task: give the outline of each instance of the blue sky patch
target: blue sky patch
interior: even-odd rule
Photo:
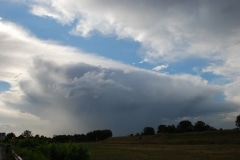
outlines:
[[[0,82],[0,93],[6,91],[10,89],[10,87],[9,83],[1,81]]]

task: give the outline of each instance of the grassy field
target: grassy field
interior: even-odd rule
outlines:
[[[83,143],[82,145],[88,148],[92,160],[227,160],[240,160],[240,132],[206,132],[204,133],[195,133],[173,134],[163,134],[151,136],[133,137],[114,137],[101,142]]]

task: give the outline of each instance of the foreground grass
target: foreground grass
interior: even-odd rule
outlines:
[[[88,148],[90,154],[91,160],[150,160],[199,160],[239,160],[240,154],[240,136],[239,132],[208,132],[204,133],[197,133],[175,134],[164,134],[152,136],[134,137],[114,137],[107,140],[101,142],[83,143],[81,145]]]
[[[81,145],[74,143],[45,143],[41,144],[37,141],[33,139],[29,138],[27,139],[23,139],[18,142],[18,144],[13,147],[14,151],[21,157],[25,160],[89,160],[89,155],[87,149],[83,148]]]
[[[91,160],[147,160],[151,159],[152,160],[206,160],[239,160],[240,154],[239,148],[240,149],[239,145],[169,145],[149,144],[145,145],[141,144],[120,144],[98,143],[88,143],[84,145],[89,149]]]

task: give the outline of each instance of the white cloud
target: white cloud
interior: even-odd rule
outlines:
[[[159,65],[161,66],[157,66],[153,68],[151,69],[155,71],[160,71],[164,69],[168,68],[168,65]]]
[[[71,23],[76,20],[78,22],[73,32],[82,36],[86,36],[95,30],[105,34],[115,34],[121,38],[131,38],[139,42],[148,49],[147,57],[152,58],[161,58],[166,59],[179,57],[181,58],[197,52],[202,56],[211,56],[217,52],[221,51],[222,48],[231,37],[237,37],[236,32],[238,29],[237,11],[236,9],[239,3],[236,1],[232,1],[227,3],[223,1],[216,1],[212,2],[202,1],[204,2],[190,1],[181,2],[175,1],[168,2],[162,1],[146,1],[142,0],[137,3],[134,1],[108,1],[104,0],[76,1],[72,0],[68,1],[64,0],[59,1],[53,0],[51,1],[42,1],[34,3],[29,2],[32,6],[32,13],[41,16],[49,16],[63,23]],[[224,18],[228,18],[226,23]],[[217,2],[219,6],[215,6]]]
[[[232,83],[224,86],[209,85],[207,81],[197,76],[186,75],[178,75],[172,76],[139,69],[93,55],[88,55],[77,49],[60,45],[53,42],[39,40],[23,28],[2,19],[0,23],[0,79],[11,84],[11,91],[0,93],[2,115],[6,114],[1,124],[9,127],[9,131],[25,130],[27,126],[32,130],[42,130],[45,134],[85,132],[94,129],[108,127],[119,133],[123,133],[123,128],[135,131],[142,128],[144,124],[151,124],[155,127],[163,119],[173,119],[185,117],[208,117],[209,123],[216,122],[221,126],[226,120],[233,120],[232,114],[238,113],[237,106],[240,102],[240,95],[238,91],[240,70],[239,63],[239,14],[239,1],[187,1],[183,2],[154,0],[146,1],[141,0],[137,2],[130,0],[117,1],[99,0],[78,1],[72,0],[27,0],[23,3],[31,6],[31,12],[37,16],[52,18],[65,25],[72,25],[71,33],[82,36],[90,36],[96,31],[106,35],[115,34],[119,38],[129,38],[141,43],[144,49],[141,54],[145,57],[142,62],[165,62],[169,63],[189,57],[203,57],[213,62],[211,66],[206,66],[202,71],[224,76],[231,79]],[[223,91],[226,96],[226,102],[215,102],[214,97]],[[155,70],[163,69],[166,65],[158,66]],[[12,119],[9,113],[13,113]],[[141,117],[152,117],[145,119]],[[219,116],[222,112],[226,113]]]
[[[240,82],[240,78],[239,78],[232,83],[225,86],[226,87],[225,92],[226,95],[228,99],[229,100],[239,104],[240,102],[240,96],[239,92]]]
[[[233,80],[237,78],[239,74],[238,52],[240,48],[239,44],[240,36],[240,20],[238,19],[240,2],[236,0],[224,1],[225,0],[205,1],[189,1],[180,2],[176,0],[169,2],[161,0],[141,0],[137,2],[132,0],[125,1],[91,0],[87,1],[81,0],[77,1],[73,0],[53,0],[49,1],[44,0],[40,1],[28,1],[28,5],[32,7],[32,13],[39,16],[47,16],[52,18],[63,24],[73,25],[71,33],[82,36],[89,36],[96,31],[106,35],[110,34],[114,34],[121,38],[129,38],[141,43],[144,49],[141,54],[146,62],[165,62],[169,63],[191,57],[199,57],[208,59],[216,65],[206,67],[203,71],[228,77],[234,75]]]
[[[219,103],[215,102],[214,97],[218,94],[223,92],[223,88],[210,85],[200,77],[188,75],[177,75],[173,76],[140,69],[113,61],[94,55],[87,54],[74,48],[60,45],[53,42],[39,40],[24,29],[10,22],[0,21],[0,57],[1,61],[0,74],[1,80],[8,82],[11,86],[11,90],[0,93],[1,109],[0,114],[6,116],[2,116],[2,126],[7,127],[6,131],[12,131],[19,133],[27,129],[32,130],[41,134],[51,135],[55,133],[62,134],[84,133],[90,130],[108,128],[112,129],[115,134],[125,134],[142,130],[145,124],[150,124],[154,127],[161,123],[161,119],[174,119],[188,116],[192,117],[204,115],[211,115],[213,122],[216,114],[223,113],[228,113],[237,111],[236,105],[229,102],[223,102]],[[219,124],[223,122],[218,119]]]

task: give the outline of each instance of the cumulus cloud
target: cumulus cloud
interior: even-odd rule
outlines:
[[[73,0],[30,0],[21,1],[30,6],[32,14],[39,16],[52,18],[62,24],[72,26],[70,33],[72,34],[85,37],[90,36],[97,32],[103,35],[115,35],[121,39],[131,39],[138,42],[142,45],[141,53],[139,53],[142,57],[144,62],[153,63],[151,62],[163,63],[167,63],[171,66],[171,62],[179,61],[186,58],[203,58],[213,63],[203,68],[202,72],[207,74],[207,72],[225,77],[229,81],[234,83],[238,79],[240,74],[239,57],[238,51],[240,50],[239,39],[240,41],[240,25],[239,12],[240,2],[236,0],[193,1],[189,0],[182,2],[175,0],[171,1],[157,0],[140,0],[137,2],[133,0],[114,1],[104,0],[90,0],[86,1],[82,0],[77,1]],[[231,95],[227,93],[232,91],[226,91],[226,95]]]
[[[19,133],[26,129],[32,130],[40,134],[50,135],[55,134],[65,134],[84,133],[90,130],[107,128],[112,129],[115,135],[122,135],[141,131],[145,125],[156,127],[160,123],[167,120],[172,121],[185,117],[204,117],[208,116],[211,121],[216,121],[222,124],[224,120],[215,119],[217,114],[224,113],[229,114],[237,111],[237,105],[227,101],[220,102],[215,100],[216,95],[222,94],[224,88],[218,86],[210,85],[200,77],[188,75],[177,75],[173,76],[140,69],[130,66],[95,55],[87,54],[80,50],[70,47],[60,45],[54,42],[41,40],[35,37],[25,29],[13,23],[2,20],[0,23],[0,57],[1,61],[0,68],[0,80],[7,82],[11,85],[10,90],[0,93],[0,104],[1,126],[5,127],[7,131],[12,131]]]
[[[32,8],[31,12],[36,15],[41,16],[47,16],[53,18],[62,23],[72,24],[76,21],[78,21],[71,32],[83,36],[87,36],[94,31],[98,31],[103,34],[115,34],[120,38],[131,38],[141,43],[148,51],[145,56],[155,58],[162,58],[166,59],[180,57],[180,58],[197,53],[201,56],[209,56],[221,54],[221,50],[229,46],[233,46],[232,41],[238,40],[239,21],[237,17],[239,15],[238,11],[239,2],[232,0],[227,2],[223,1],[188,1],[180,2],[175,0],[170,2],[152,0],[148,1],[142,0],[137,3],[134,1],[110,1],[104,0],[76,1],[72,0],[68,1],[63,0],[59,1],[52,0],[48,1],[29,1]]]
[[[161,66],[157,66],[153,68],[151,69],[155,71],[160,71],[166,68],[168,68],[168,65],[159,65]]]

